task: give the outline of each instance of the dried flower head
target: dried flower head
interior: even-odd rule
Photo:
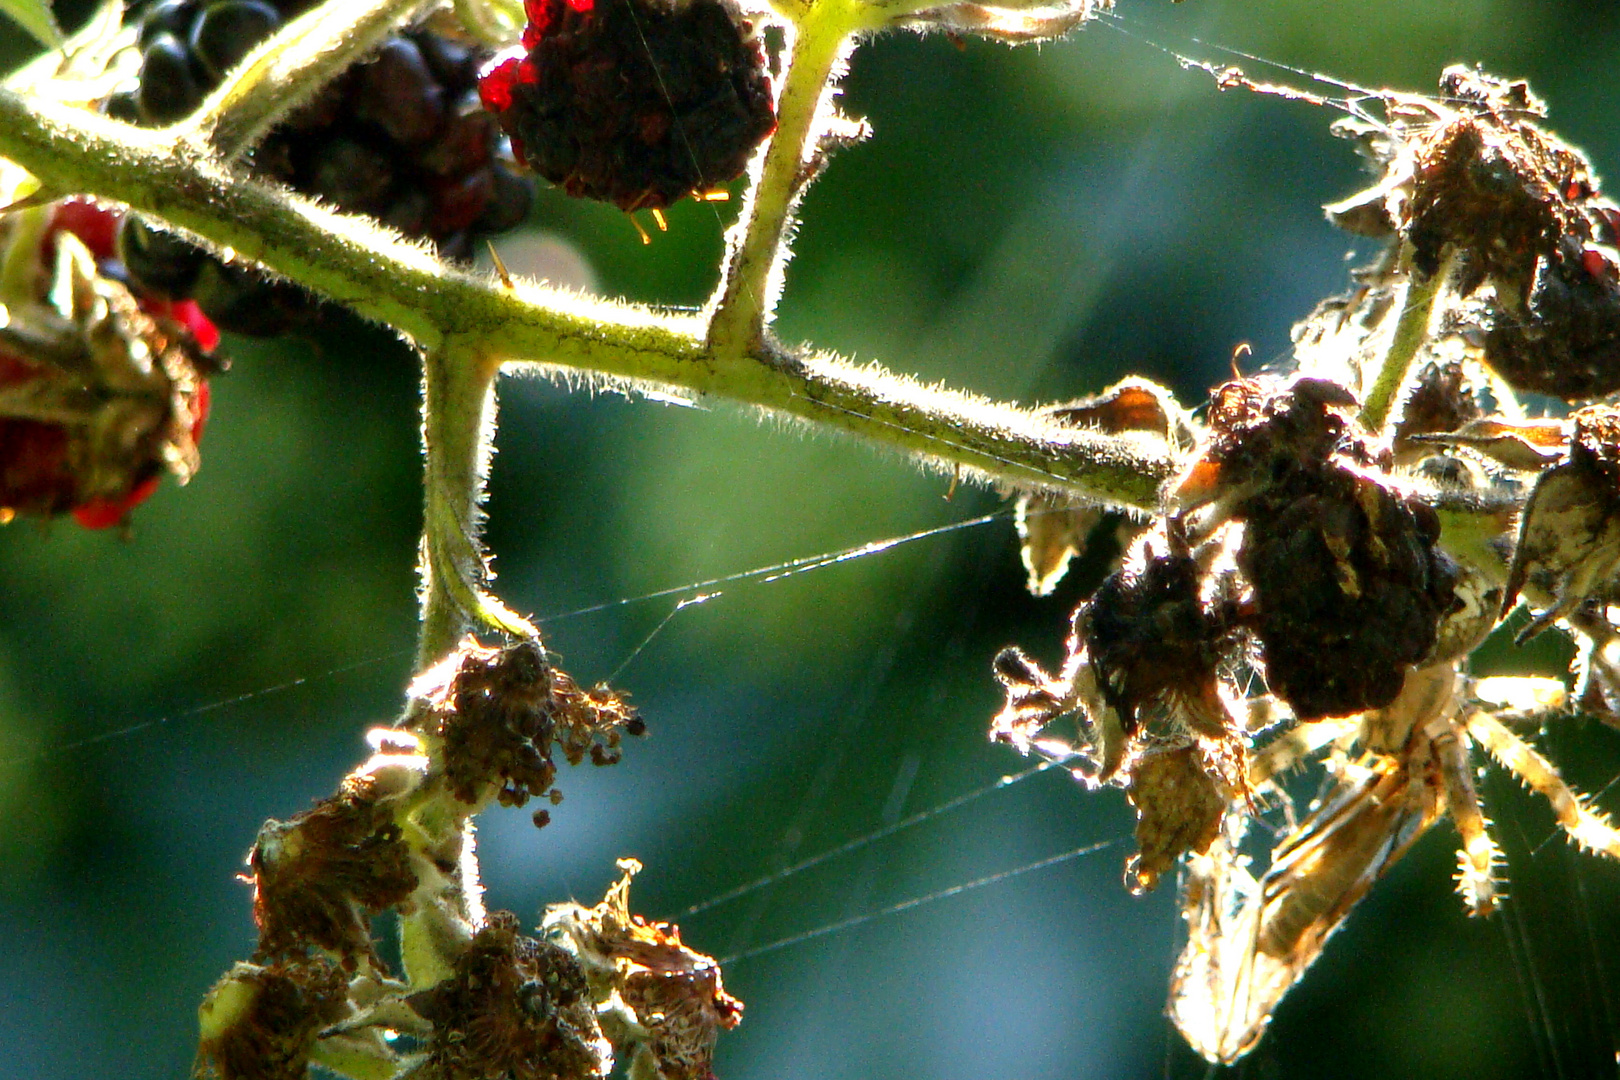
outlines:
[[[585,691],[566,673],[552,664],[538,641],[523,641],[507,647],[481,647],[469,636],[458,649],[417,679],[409,692],[425,706],[417,722],[425,733],[442,742],[444,770],[453,795],[464,803],[477,806],[493,792],[501,805],[522,806],[534,795],[560,801],[552,785],[557,771],[552,755],[554,745],[570,764],[578,764],[588,755],[595,766],[609,765],[619,761],[621,734],[644,735],[646,725],[622,696],[602,685]],[[545,824],[540,813],[535,824]]]
[[[287,822],[271,820],[264,825],[248,858],[255,890],[254,915],[260,933],[259,958],[301,957],[316,948],[336,955],[352,970],[361,959],[382,967],[370,936],[369,917],[407,899],[419,883],[391,804],[377,776],[358,773],[346,779],[339,793]]]
[[[1216,390],[1206,451],[1176,491],[1185,504],[1219,499],[1230,502],[1230,516],[1245,525],[1236,563],[1254,593],[1253,619],[1271,688],[1303,719],[1344,715],[1388,704],[1398,693],[1407,668],[1428,656],[1435,644],[1440,620],[1455,604],[1456,568],[1436,550],[1440,523],[1432,510],[1397,490],[1379,466],[1388,458],[1359,435],[1347,410],[1355,400],[1335,384],[1303,377],[1283,386],[1244,379]]]
[[[348,1011],[347,980],[338,966],[319,957],[278,962],[265,966],[239,962],[209,990],[199,1010],[200,1039],[195,1073],[200,1077],[212,1075],[222,1080],[304,1080],[308,1076],[310,1055],[319,1031],[343,1018]]]
[[[434,1074],[448,1080],[484,1080],[496,1076],[512,1080],[583,1080],[605,1076],[613,1067],[613,1054],[600,1029],[584,971],[574,956],[560,946],[521,934],[518,918],[507,912],[494,912],[456,961],[453,976],[431,988],[411,996],[410,1005],[434,1026],[426,1051]]]
[[[1537,125],[1547,111],[1523,82],[1496,78],[1476,69],[1454,66],[1442,73],[1441,100],[1391,99],[1390,125],[1340,124],[1339,131],[1363,138],[1383,174],[1371,188],[1329,209],[1330,218],[1355,232],[1400,236],[1410,247],[1412,268],[1424,277],[1437,273],[1452,251],[1458,256],[1457,290],[1465,298],[1486,284],[1490,287],[1471,310],[1487,362],[1515,387],[1580,401],[1620,390],[1620,208],[1600,195],[1586,156]]]
[[[586,909],[574,903],[549,907],[543,924],[549,938],[578,956],[590,979],[607,1036],[619,1051],[632,1053],[632,1075],[657,1076],[665,1080],[712,1080],[713,1051],[720,1031],[734,1028],[742,1021],[743,1003],[725,992],[718,962],[683,945],[677,926],[648,921],[629,912],[628,885],[641,864],[629,858],[618,863],[624,874],[597,907]]]

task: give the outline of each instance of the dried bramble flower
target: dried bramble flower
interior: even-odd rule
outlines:
[[[462,802],[475,806],[494,793],[501,805],[522,806],[533,796],[549,797],[554,804],[562,797],[552,787],[557,769],[551,756],[554,743],[570,764],[578,764],[588,755],[595,766],[611,765],[619,759],[621,734],[644,735],[645,724],[623,697],[603,685],[583,691],[566,672],[552,665],[539,641],[525,641],[506,647],[481,647],[469,636],[457,650],[415,680],[409,692],[425,706],[415,722],[430,737],[442,742],[443,767],[451,792]],[[545,825],[543,810],[536,814],[536,825]]]
[[[1457,291],[1466,298],[1488,283],[1489,288],[1471,308],[1472,330],[1482,337],[1485,360],[1514,387],[1580,401],[1620,390],[1620,207],[1600,196],[1586,157],[1537,125],[1547,109],[1523,84],[1457,65],[1442,73],[1442,101],[1390,98],[1391,124],[1340,123],[1338,131],[1362,138],[1384,174],[1372,188],[1328,209],[1331,219],[1350,230],[1375,235],[1399,235],[1410,246],[1411,266],[1424,277],[1435,275],[1453,251],[1458,257]]]
[[[200,1035],[196,1071],[197,1076],[213,1075],[221,1080],[307,1080],[311,1051],[319,1032],[348,1014],[347,981],[339,966],[318,957],[277,962],[264,966],[239,962],[209,991],[199,1009]]]
[[[523,935],[516,915],[494,911],[456,961],[452,977],[408,999],[415,1011],[434,1025],[426,1051],[433,1074],[446,1080],[484,1080],[493,1076],[512,1080],[582,1080],[606,1076],[613,1066],[612,1050],[599,1027],[586,976],[577,959],[558,945]]]
[[[712,1080],[713,1051],[720,1031],[735,1028],[742,1020],[743,1004],[724,991],[718,962],[683,945],[677,926],[651,922],[631,914],[628,904],[629,880],[642,868],[636,859],[623,859],[618,864],[624,874],[597,907],[586,909],[576,904],[554,905],[547,910],[543,926],[548,938],[577,956],[589,979],[606,1035],[620,1052],[631,1051],[630,1075],[665,1080]]]
[[[1610,406],[1590,406],[1571,416],[1567,460],[1541,474],[1526,504],[1504,596],[1504,611],[1510,610],[1527,585],[1553,602],[1519,634],[1524,641],[1568,614],[1589,597],[1607,588],[1620,559],[1620,410]]]
[[[255,890],[254,915],[260,934],[258,957],[275,959],[304,956],[314,947],[337,955],[351,971],[362,960],[382,968],[370,935],[369,917],[406,900],[419,884],[408,848],[394,814],[385,782],[376,774],[357,773],[346,778],[339,793],[288,822],[266,821],[248,858]]]
[[[525,0],[528,23],[522,40],[527,55],[505,58],[483,75],[480,85],[484,106],[498,117],[518,159],[570,195],[607,201],[626,211],[662,208],[689,194],[708,190],[740,176],[755,148],[776,128],[774,103],[764,55],[750,23],[731,0]]]
[[[185,483],[199,466],[197,447],[208,408],[208,387],[203,374],[218,368],[206,351],[218,343],[217,331],[191,306],[138,301],[117,277],[110,239],[118,215],[86,200],[69,201],[0,215],[0,251],[5,253],[10,293],[0,302],[0,486],[0,524],[19,514],[47,516],[71,513],[85,527],[102,528],[123,523],[132,509],[152,494],[165,471]],[[0,166],[0,202],[13,187],[8,171]]]

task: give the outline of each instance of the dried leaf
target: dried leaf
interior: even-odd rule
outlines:
[[[1573,415],[1568,461],[1544,473],[1532,491],[1524,512],[1504,595],[1504,612],[1509,610],[1524,589],[1533,588],[1553,602],[1519,634],[1519,641],[1525,641],[1572,611],[1610,577],[1620,562],[1620,409],[1595,405]]]

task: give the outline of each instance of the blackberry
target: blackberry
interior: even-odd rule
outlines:
[[[349,70],[265,137],[244,159],[248,170],[345,211],[370,215],[412,237],[429,239],[447,259],[470,259],[480,238],[515,227],[527,215],[533,188],[499,161],[502,139],[499,123],[480,107],[477,79],[487,52],[422,27],[389,38],[373,57]],[[143,125],[164,125],[184,118],[239,60],[284,23],[310,6],[310,0],[162,0],[141,15],[137,40],[143,56],[137,83],[115,94],[106,105],[109,114]],[[172,299],[191,297],[220,326],[239,333],[269,337],[311,319],[319,309],[312,297],[290,283],[270,280],[257,270],[222,263],[192,245],[132,218],[119,239],[123,258],[139,288]]]
[[[500,121],[519,160],[570,195],[607,201],[627,211],[662,208],[688,194],[731,181],[743,172],[754,149],[775,129],[774,104],[763,49],[731,0],[524,0],[529,23],[524,32],[525,55],[508,57],[491,68],[480,81],[484,104]]]
[[[1236,563],[1253,588],[1253,630],[1260,641],[1270,687],[1304,721],[1388,706],[1401,689],[1408,667],[1424,660],[1436,646],[1441,621],[1456,605],[1457,568],[1436,549],[1441,525],[1433,510],[1380,482],[1378,450],[1356,433],[1350,411],[1355,401],[1338,385],[1303,377],[1284,387],[1247,379],[1218,388],[1210,410],[1211,436],[1207,461],[1220,471],[1222,490],[1248,493],[1235,508],[1245,527]]]

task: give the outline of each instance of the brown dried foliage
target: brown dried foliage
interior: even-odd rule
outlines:
[[[485,648],[469,637],[460,648],[415,683],[412,695],[424,699],[428,707],[417,723],[443,742],[443,766],[450,789],[459,801],[475,805],[488,796],[491,785],[499,785],[495,795],[501,805],[522,806],[533,796],[549,797],[554,804],[562,797],[552,786],[557,771],[552,755],[554,745],[570,764],[578,764],[588,755],[593,764],[603,766],[619,761],[621,734],[644,735],[645,724],[622,696],[603,685],[586,691],[550,661],[539,641],[525,641],[506,647]],[[543,825],[548,815],[542,810],[535,815],[537,825]]]
[[[369,917],[407,899],[418,883],[407,846],[389,805],[379,799],[376,782],[367,775],[347,777],[339,793],[286,823],[270,820],[262,829],[248,859],[255,888],[254,915],[260,934],[257,958],[281,959],[303,956],[313,947],[338,955],[351,970],[361,958],[382,967],[369,932]]]
[[[590,972],[600,1000],[625,1006],[604,1012],[605,1033],[619,1049],[631,1048],[638,1059],[650,1057],[653,1070],[665,1080],[712,1080],[713,1051],[720,1031],[735,1028],[742,1020],[743,1004],[724,990],[718,961],[683,945],[677,926],[652,922],[630,913],[628,902],[629,883],[641,865],[634,860],[620,860],[625,873],[596,908],[584,909],[576,905],[559,905],[548,911],[547,928],[570,941]]]
[[[222,1080],[306,1080],[310,1056],[318,1031],[340,1020],[347,1011],[347,981],[341,969],[324,959],[278,962],[265,967],[240,963],[211,989],[203,1005],[205,1033],[200,1041],[195,1072],[200,1076],[213,1075]],[[219,1031],[208,1032],[211,1019],[219,1025]]]
[[[576,958],[559,946],[521,934],[518,917],[507,912],[494,912],[456,963],[453,977],[409,999],[416,1011],[435,1026],[427,1050],[435,1075],[447,1080],[579,1080],[604,1076],[612,1064],[598,1024],[586,977]]]

